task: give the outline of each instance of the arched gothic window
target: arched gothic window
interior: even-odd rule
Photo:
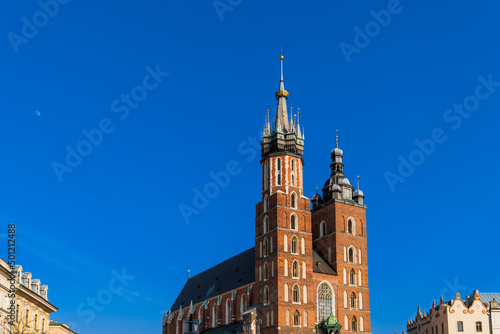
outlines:
[[[286,310],[286,325],[289,326],[290,326],[290,311],[288,310]]]
[[[268,256],[268,239],[266,238],[264,238],[263,245],[263,255],[264,257]]]
[[[293,158],[291,161],[291,170],[294,171],[295,169],[295,161]]]
[[[297,226],[296,217],[293,213],[291,216],[291,218],[290,229],[295,230],[297,230]]]
[[[265,286],[264,291],[263,301],[264,305],[268,305],[269,303],[269,290],[268,286]]]
[[[284,261],[284,276],[288,276],[288,261],[286,258]]]
[[[354,292],[352,292],[350,298],[350,308],[352,309],[356,309],[356,296]]]
[[[298,261],[295,260],[292,265],[292,277],[295,278],[299,278],[300,272],[299,265]]]
[[[288,288],[288,284],[285,284],[284,287],[284,301],[287,302],[288,302],[289,298]]]
[[[263,276],[264,280],[268,280],[269,277],[268,274],[269,273],[268,266],[267,262],[265,262],[263,268]]]
[[[212,309],[212,328],[215,328],[217,325],[217,314],[216,305],[214,305]]]
[[[291,206],[292,208],[296,208],[296,195],[297,194],[293,193],[291,195]],[[292,181],[293,180],[293,176],[292,175]],[[292,182],[293,185],[293,181]]]
[[[246,296],[243,292],[241,299],[240,309],[241,319],[243,319],[243,314],[246,310],[247,309],[246,304]]]
[[[226,324],[229,324],[231,321],[231,308],[230,299],[227,299],[226,304]]]
[[[269,199],[267,193],[264,198],[264,212],[268,211],[269,207]]]
[[[317,295],[318,301],[318,321],[324,321],[329,317],[332,312],[332,308],[333,292],[329,285],[326,283],[322,283],[318,289],[318,297]]]
[[[281,185],[281,174],[278,174],[277,179],[278,186],[279,185]]]
[[[297,309],[294,313],[294,326],[298,327],[299,325],[300,327],[300,315]]]
[[[321,222],[320,227],[320,236],[322,237],[326,235],[327,234],[326,231],[326,224],[325,222]]]
[[[298,285],[296,284],[295,284],[292,291],[293,299],[292,299],[294,303],[300,303],[300,290]]]
[[[280,171],[281,169],[281,159],[278,158],[277,161],[277,170]]]
[[[354,234],[354,224],[352,220],[353,219],[349,219],[348,221],[347,232],[349,234]]]
[[[348,255],[348,261],[352,263],[355,261],[354,249],[353,248],[349,248]]]
[[[291,178],[291,184],[294,185],[295,185],[295,177],[292,173]]]
[[[266,216],[264,217],[263,226],[263,233],[267,233],[269,230],[269,220],[268,216]]]
[[[308,325],[308,315],[307,311],[304,311],[303,319],[303,323],[304,327],[307,327]]]
[[[350,270],[349,279],[349,284],[351,285],[355,285],[356,283],[355,277],[355,273],[354,269],[352,269]]]
[[[351,320],[351,331],[356,332],[357,332],[357,321],[355,316],[353,316]]]
[[[292,254],[298,254],[298,238],[295,236],[293,236],[291,242],[291,250]]]

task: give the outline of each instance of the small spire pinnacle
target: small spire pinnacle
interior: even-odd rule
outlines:
[[[336,137],[336,148],[338,148],[338,135],[336,135],[335,139]],[[340,130],[336,129],[336,133],[337,132]]]
[[[359,192],[359,184],[360,180],[359,182],[360,175],[358,175],[357,178],[358,178],[357,181],[357,189]]]
[[[316,180],[316,194],[318,194],[318,184]]]
[[[188,269],[188,281],[190,278],[190,269]]]

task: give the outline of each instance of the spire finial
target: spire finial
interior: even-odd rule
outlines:
[[[316,180],[316,194],[318,194],[318,184]]]
[[[190,278],[190,269],[188,269],[188,281]]]
[[[357,181],[357,189],[359,192],[359,184],[360,180],[359,182],[360,175],[358,175],[357,178],[358,178]]]
[[[338,148],[338,135],[336,135],[335,139],[336,137],[336,148]],[[338,133],[338,131],[340,130],[336,129],[336,133]]]

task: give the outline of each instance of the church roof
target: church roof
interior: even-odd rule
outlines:
[[[482,302],[486,304],[489,304],[494,299],[498,302],[500,302],[500,293],[479,293],[479,297]]]
[[[318,250],[316,248],[314,249],[313,250],[313,272],[321,273],[325,274],[334,275],[338,275],[335,271],[328,263],[320,254]]]
[[[255,247],[254,247],[237,255],[189,279],[188,280],[171,308],[172,311],[178,310],[180,305],[184,307],[190,306],[191,300],[194,304],[254,282],[255,280]]]

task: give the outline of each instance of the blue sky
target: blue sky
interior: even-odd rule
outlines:
[[[300,122],[305,129],[305,194],[312,197],[316,182],[323,183],[329,175],[330,152],[334,145],[335,129],[339,129],[340,146],[344,151],[345,172],[353,184],[359,174],[368,209],[368,251],[372,333],[400,333],[418,306],[426,308],[441,295],[449,299],[458,291],[466,296],[476,289],[485,292],[499,292],[494,255],[498,250],[497,190],[499,186],[499,152],[495,137],[500,119],[500,62],[498,2],[405,0],[395,1],[226,1],[213,2],[157,1],[61,1],[60,7],[45,6],[51,15],[40,14],[41,3],[24,1],[6,3],[2,12],[0,116],[0,188],[1,257],[6,257],[6,224],[17,222],[18,263],[49,287],[49,299],[60,309],[52,318],[69,323],[81,333],[160,333],[162,311],[168,310],[186,280],[188,268],[194,274],[253,246],[255,205],[260,199],[260,162],[252,143],[261,131],[267,105],[276,110],[274,94],[279,85],[279,56],[281,46],[285,57],[285,88],[291,93],[288,102],[301,109]],[[228,164],[238,165],[227,185],[186,221],[178,208],[183,204],[192,206],[194,194],[211,181],[210,173],[225,170]],[[86,156],[65,162],[69,151],[80,149]],[[85,131],[96,143],[86,147]],[[90,313],[92,299],[99,299],[96,311]]]

